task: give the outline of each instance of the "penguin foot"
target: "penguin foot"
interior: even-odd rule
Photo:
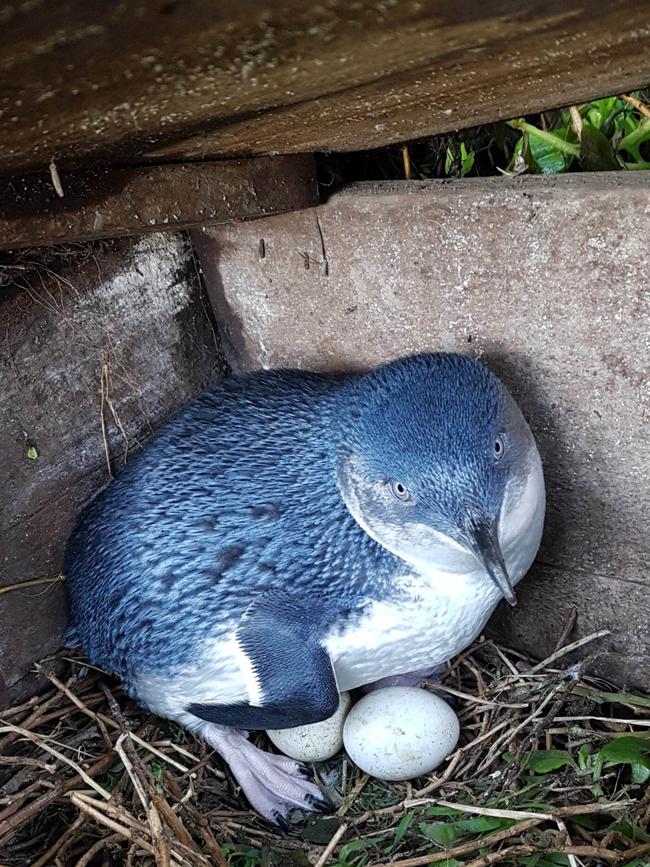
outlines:
[[[305,765],[285,756],[273,754],[261,750],[248,741],[247,733],[207,723],[201,730],[202,737],[224,758],[251,805],[260,815],[277,826],[285,834],[289,828],[289,815],[294,809],[309,812],[329,812],[334,808],[328,799],[314,783],[306,778],[311,774]]]

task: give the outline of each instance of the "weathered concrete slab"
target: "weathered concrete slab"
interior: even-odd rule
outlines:
[[[37,250],[0,268],[0,494],[0,587],[56,575],[61,570],[64,545],[79,507],[108,481],[107,450],[113,469],[169,415],[204,386],[222,375],[222,363],[190,245],[184,235],[171,233],[137,240],[52,249],[46,256]],[[59,647],[65,618],[63,585],[51,583],[0,594],[0,681],[19,693],[18,681],[30,668],[32,662]]]
[[[264,157],[246,160],[217,161],[133,168],[99,168],[84,172],[59,172],[56,166],[48,173],[0,179],[0,249],[14,249],[66,242],[111,238],[254,218],[315,205],[319,200],[314,157],[307,155]]]
[[[650,326],[647,268],[650,257],[650,180],[646,174],[396,183],[354,186],[318,208],[239,226],[206,230],[195,236],[230,362],[237,368],[292,366],[314,369],[360,369],[401,354],[422,350],[456,350],[479,356],[506,380],[521,403],[538,438],[545,461],[549,500],[547,526],[539,561],[522,590],[520,607],[513,613],[499,612],[497,624],[506,636],[537,656],[552,649],[572,604],[578,606],[578,634],[606,627],[614,632],[609,653],[598,662],[597,670],[622,682],[646,687],[650,679],[650,533]]]

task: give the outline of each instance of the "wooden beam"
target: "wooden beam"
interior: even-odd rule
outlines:
[[[62,0],[50,4],[9,4],[0,11],[0,174],[45,170],[53,157],[61,169],[94,162],[135,164],[145,159],[175,159],[369,148],[623,91],[650,84],[650,3],[644,0],[488,0],[467,0],[463,3],[359,0],[334,0],[316,5],[299,0],[142,0],[117,4],[91,0]]]
[[[0,178],[0,250],[75,241],[143,234],[150,232],[250,219],[314,205],[318,197],[313,157],[305,156],[260,157],[256,159],[131,168],[60,172],[54,168],[47,174],[37,174],[16,178]]]

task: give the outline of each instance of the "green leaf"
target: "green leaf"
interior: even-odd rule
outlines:
[[[335,817],[310,817],[301,831],[301,836],[309,842],[322,845],[326,845],[330,840],[342,822],[341,818]]]
[[[531,133],[528,137],[530,154],[530,159],[534,161],[540,173],[547,174],[564,173],[574,158],[561,151],[557,145],[557,141],[549,141]],[[560,141],[565,141],[569,133],[569,127],[563,127],[552,134]]]
[[[444,848],[450,848],[456,842],[457,835],[453,825],[442,822],[434,823],[420,823],[419,828],[420,832],[426,837]]]
[[[292,850],[292,851],[284,853],[293,863],[299,865],[299,867],[310,867],[314,863],[310,861],[307,855],[304,851],[300,850]]]
[[[580,826],[590,830],[594,830],[598,828],[598,824],[591,815],[571,815],[571,822],[580,825]]]
[[[379,842],[379,838],[368,838],[364,839],[357,839],[343,845],[339,851],[339,864],[345,867],[357,867],[368,860],[368,856],[364,853],[366,849],[373,847]],[[356,857],[351,860],[349,856],[355,853],[358,853],[360,857]]]
[[[650,768],[650,738],[639,735],[630,735],[613,739],[599,750],[599,757],[614,764],[620,764],[641,765],[646,768]]]
[[[475,159],[475,154],[473,150],[468,152],[464,142],[461,142],[460,149],[460,160],[461,158],[460,176],[465,177],[470,172],[474,165]]]
[[[612,145],[601,130],[587,123],[583,127],[581,139],[580,155],[579,159],[583,169],[590,171],[609,171],[620,170],[621,166],[614,152]]]
[[[566,766],[573,763],[572,757],[568,751],[560,750],[541,750],[532,753],[528,756],[525,763],[525,767],[535,772],[543,774]]]
[[[650,767],[645,766],[642,764],[633,763],[631,766],[632,772],[632,780],[634,783],[643,785],[650,780]]]
[[[514,824],[515,820],[498,817],[484,816],[458,820],[451,825],[459,835],[464,834],[479,834],[507,828]]]
[[[611,831],[619,832],[629,838],[636,842],[642,843],[650,842],[650,834],[628,821],[622,820],[611,826],[608,830]]]
[[[463,815],[461,811],[451,807],[432,806],[425,809],[425,814],[430,816],[451,817],[461,816]]]
[[[27,458],[31,460],[37,460],[39,456],[36,447],[30,444],[27,449]]]
[[[558,865],[566,865],[569,863],[567,857],[562,855],[546,855],[541,853],[522,858],[520,861],[516,862],[524,867],[558,867]]]
[[[389,854],[395,850],[406,834],[412,822],[416,815],[417,814],[413,812],[405,815],[399,823],[395,836],[391,844],[382,851],[386,854]]]
[[[455,158],[450,148],[446,148],[445,169],[445,174],[449,175],[453,166]]]

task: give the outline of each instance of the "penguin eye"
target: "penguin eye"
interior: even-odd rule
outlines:
[[[411,496],[406,486],[401,482],[393,479],[390,483],[391,492],[395,498],[402,502],[408,502],[411,500]]]
[[[501,460],[505,451],[505,438],[503,434],[499,434],[496,438],[494,442],[493,451],[495,461]]]

